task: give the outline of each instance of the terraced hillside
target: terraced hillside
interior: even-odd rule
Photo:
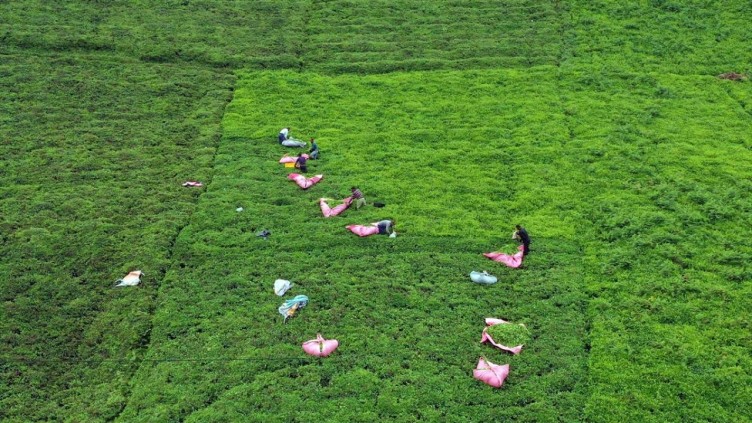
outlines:
[[[714,2],[400,1],[183,1],[151,2],[4,2],[0,4],[0,252],[2,344],[0,357],[0,420],[7,421],[462,421],[751,421],[750,269],[751,89],[749,82],[716,79],[723,72],[749,73],[751,7],[743,2]],[[305,192],[286,180],[274,134],[283,126],[292,126],[294,135],[318,138],[323,158],[310,164],[325,180]],[[485,316],[527,323],[534,337],[518,357],[478,344]],[[522,270],[510,270],[484,258],[481,252],[516,248],[509,236],[514,223],[523,223],[533,235],[533,251]],[[343,198],[354,184],[388,207],[351,210],[334,219],[320,217],[318,197]],[[312,303],[284,326],[270,285],[278,276],[291,279]],[[494,391],[471,378],[471,371],[480,355],[513,368],[503,389]],[[345,224],[370,222],[386,217],[397,218],[399,237],[359,239],[344,229]],[[341,340],[334,356],[319,361],[304,355],[298,345],[318,333]],[[114,280],[136,267],[147,273],[141,287],[113,290]],[[486,269],[500,277],[498,284],[484,288],[466,280],[472,269]],[[204,189],[181,188],[184,180],[203,180]],[[254,236],[263,227],[273,231],[268,242]]]

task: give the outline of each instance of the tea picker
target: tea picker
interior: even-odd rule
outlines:
[[[305,147],[306,143],[300,140],[295,139],[291,137],[290,130],[289,126],[281,129],[278,135],[278,140],[281,145],[288,147]]]

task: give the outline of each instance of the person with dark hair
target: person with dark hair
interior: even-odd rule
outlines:
[[[299,153],[297,159],[295,163],[295,168],[299,169],[302,173],[306,173],[307,171],[307,160],[304,154],[303,153]]]
[[[278,140],[280,144],[284,143],[282,142],[288,139],[288,135],[290,130],[291,129],[286,127],[281,129],[278,135]]]
[[[290,127],[286,127],[281,129],[278,135],[278,140],[281,145],[288,147],[305,147],[306,143],[302,141],[292,138],[290,132]]]
[[[309,154],[310,158],[315,160],[319,159],[319,156],[320,152],[317,144],[314,138],[310,139],[311,144],[310,151],[309,149]]]
[[[357,210],[366,204],[366,201],[363,194],[357,187],[353,186],[352,188],[351,186],[351,195],[356,207]]]
[[[378,233],[384,235],[388,235],[395,231],[395,223],[394,219],[388,219],[377,222],[376,225],[377,226],[379,231]]]
[[[516,230],[513,234],[513,239],[519,240],[523,246],[523,256],[526,256],[529,252],[529,246],[531,242],[530,238],[526,230],[519,224],[515,226]]]

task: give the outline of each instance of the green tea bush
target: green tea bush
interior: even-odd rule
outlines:
[[[4,375],[9,375],[2,394],[2,419],[42,420],[47,419],[104,420],[116,417],[129,391],[128,382],[149,342],[157,286],[168,266],[171,243],[193,209],[196,197],[179,186],[181,182],[197,173],[210,176],[211,162],[192,161],[192,148],[213,148],[210,130],[203,134],[191,129],[217,121],[223,101],[228,100],[231,77],[201,68],[177,70],[146,65],[91,61],[71,55],[63,61],[32,56],[14,56],[2,65],[3,117],[13,123],[0,125],[0,135],[9,142],[3,145],[2,199],[0,205],[8,236],[2,244],[4,309],[2,358]],[[147,275],[140,287],[121,290],[112,289],[115,280],[132,270],[143,269]],[[200,85],[224,91],[224,98],[204,98]],[[183,148],[170,141],[183,141]]]

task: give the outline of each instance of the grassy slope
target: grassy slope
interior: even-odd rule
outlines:
[[[283,21],[299,26],[297,3],[255,2],[150,2],[148,8],[138,2],[42,2],[17,1],[0,3],[1,104],[0,134],[8,143],[3,145],[2,246],[5,260],[0,268],[3,293],[3,349],[0,418],[26,420],[67,419],[74,421],[111,421],[119,413],[130,390],[129,381],[150,341],[151,315],[157,306],[156,289],[169,265],[172,244],[180,229],[186,225],[200,191],[183,190],[178,184],[187,179],[210,180],[222,109],[229,99],[233,77],[222,67],[252,64],[261,67],[299,66],[293,49],[298,33],[274,30]],[[115,279],[137,266],[147,272],[145,289],[116,293],[109,288]]]
[[[720,81],[710,76],[729,71],[750,73],[749,26],[752,9],[741,2],[683,2],[653,1],[642,4],[615,2],[583,2],[569,6],[568,17],[572,24],[565,37],[569,58],[564,68],[574,76],[562,89],[571,134],[582,150],[580,161],[587,175],[590,209],[585,214],[588,260],[589,319],[592,325],[589,364],[591,395],[585,414],[593,421],[751,421],[752,395],[749,362],[752,340],[749,336],[750,273],[745,263],[749,257],[749,202],[744,193],[749,191],[750,124],[750,85]]]
[[[103,56],[122,55],[159,63],[172,62],[202,64],[220,67],[256,66],[264,68],[298,67],[299,62],[296,51],[300,34],[295,31],[281,31],[277,29],[286,25],[291,28],[301,27],[304,8],[311,2],[298,0],[270,1],[163,0],[146,2],[139,0],[103,2],[64,1],[51,3],[41,0],[8,1],[0,5],[0,32],[6,49],[23,51],[34,50],[66,52],[96,52]]]
[[[557,112],[553,73],[550,69],[534,73],[498,72],[400,74],[362,78],[270,73],[244,75],[226,115],[224,140],[217,158],[217,173],[190,226],[181,234],[175,249],[182,262],[169,272],[159,296],[165,301],[157,315],[150,358],[191,358],[191,362],[158,362],[144,366],[135,382],[138,388],[122,416],[123,421],[185,420],[190,421],[280,421],[293,418],[355,421],[433,419],[454,421],[519,419],[525,421],[581,420],[584,368],[584,308],[579,251],[569,214],[560,212],[572,196],[554,150],[567,138],[562,114]],[[284,122],[299,128],[298,134],[318,135],[325,160],[313,164],[313,173],[324,173],[324,182],[304,192],[285,179],[286,171],[276,160],[285,152],[269,134]],[[521,356],[513,358],[477,342],[486,316],[498,316],[528,323],[536,338]],[[480,255],[494,246],[512,250],[509,222],[523,219],[536,228],[537,247],[528,270],[513,272]],[[358,184],[372,199],[387,202],[387,209],[368,208],[331,219],[322,218],[315,200],[322,196],[340,198],[351,184]],[[506,391],[491,392],[470,377],[475,362],[482,353],[495,362],[512,362],[513,372]],[[297,285],[290,294],[308,294],[312,304],[286,326],[275,309],[281,301],[270,288],[277,277],[289,278]],[[394,240],[383,237],[360,239],[344,229],[344,224],[371,222],[387,214],[398,219],[401,235]],[[335,357],[322,361],[306,358],[298,345],[319,331],[343,343]],[[468,282],[467,272],[482,268],[492,270],[503,282],[487,289]],[[267,243],[256,238],[253,233],[264,226],[274,234]],[[523,85],[529,91],[512,99]],[[483,113],[464,114],[471,106]],[[553,107],[541,109],[541,99]]]
[[[94,51],[103,55],[124,54],[147,61],[200,63],[223,67],[252,67],[257,69],[306,68],[336,72],[381,73],[395,70],[515,67],[555,63],[559,55],[557,5],[547,2],[468,0],[437,3],[409,0],[354,1],[272,0],[244,1],[182,0],[139,1],[122,1],[94,4],[90,2],[66,1],[51,3],[40,0],[6,2],[0,5],[0,32],[5,47],[13,50]]]
[[[590,376],[592,393],[587,412],[594,420],[665,421],[745,421],[752,403],[749,351],[752,347],[747,314],[750,295],[749,246],[750,206],[745,194],[750,189],[750,117],[726,91],[734,84],[709,77],[656,76],[641,74],[609,78],[593,93],[590,77],[581,78],[570,86],[566,107],[572,110],[575,138],[582,149],[583,170],[593,177],[588,184],[591,208],[584,213],[589,227],[584,230],[592,239],[588,247],[591,330]]]
[[[492,1],[486,0],[438,2],[394,0],[360,1],[337,0],[324,2],[315,2],[306,15],[305,48],[301,57],[306,69],[330,72],[380,73],[398,70],[452,69],[525,67],[557,63],[559,58],[561,25],[558,4],[545,1]]]
[[[212,162],[219,134],[217,120],[230,95],[231,75],[195,68],[151,65],[118,60],[104,61],[70,56],[63,58],[5,55],[0,70],[0,136],[3,140],[0,185],[0,209],[2,232],[0,279],[2,310],[0,351],[2,376],[0,418],[93,420],[117,415],[129,390],[128,382],[148,344],[157,286],[169,265],[171,244],[194,207],[198,192],[179,187],[185,179],[210,179]],[[112,290],[115,280],[137,267],[148,274],[143,289]],[[122,362],[99,362],[104,358]]]
[[[592,73],[615,70],[690,75],[704,74],[715,75],[726,72],[749,72],[752,61],[752,51],[746,47],[752,40],[749,21],[752,17],[752,7],[748,2],[692,0],[688,1],[652,0],[640,2],[596,1],[586,1],[568,2],[566,17],[568,21],[566,45],[570,64],[586,64]]]

